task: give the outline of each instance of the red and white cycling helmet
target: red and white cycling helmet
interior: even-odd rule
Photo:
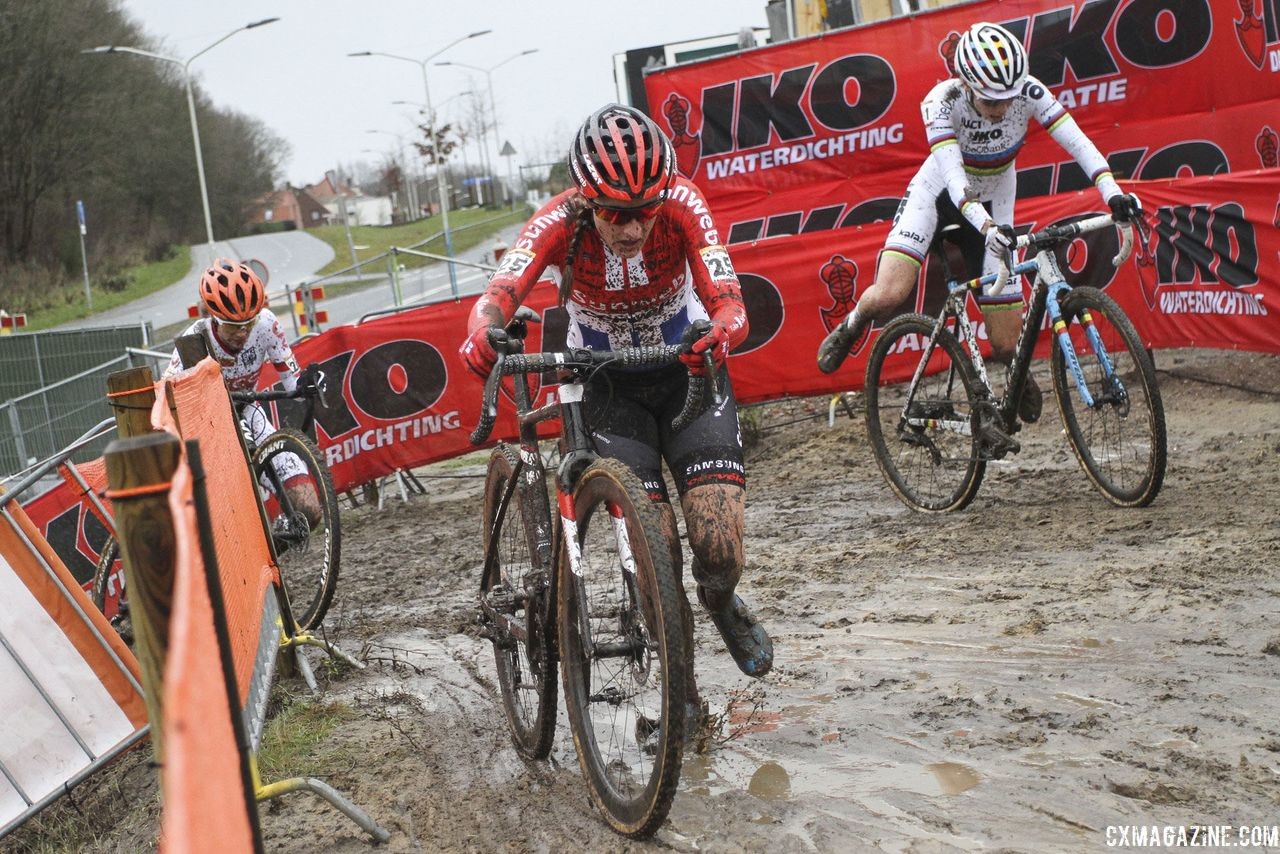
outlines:
[[[199,288],[201,299],[208,313],[216,319],[230,323],[246,323],[256,318],[266,305],[265,290],[259,276],[246,264],[220,257],[202,273]]]
[[[987,22],[979,22],[971,26],[960,38],[956,47],[954,61],[956,74],[980,97],[992,100],[1005,100],[1019,95],[1028,73],[1028,65],[1026,53],[1021,42],[1002,26]]]
[[[571,146],[568,159],[571,175],[585,199],[607,206],[611,201],[629,207],[661,202],[676,177],[674,150],[669,140],[649,117],[630,107],[611,103],[592,114],[577,133]]]

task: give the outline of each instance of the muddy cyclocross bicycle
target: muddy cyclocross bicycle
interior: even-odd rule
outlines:
[[[494,647],[500,690],[516,748],[525,756],[543,759],[550,751],[555,727],[557,662],[562,662],[564,695],[579,762],[594,802],[613,829],[632,837],[650,836],[665,819],[678,785],[683,751],[687,666],[680,595],[659,513],[637,477],[622,462],[598,456],[582,406],[584,381],[603,367],[656,368],[671,365],[706,328],[696,323],[683,345],[626,348],[610,352],[575,349],[552,353],[522,354],[528,323],[539,319],[531,310],[522,307],[507,328],[489,334],[499,358],[485,384],[481,421],[470,437],[474,445],[484,443],[495,423],[500,377],[513,376],[519,447],[501,443],[492,451],[486,478],[483,521],[484,551],[479,620]],[[561,462],[555,474],[555,516],[551,512],[546,469],[539,451],[537,424],[559,418]],[[685,406],[672,425],[677,431],[693,421],[716,395],[716,380],[708,357],[708,377],[690,376]],[[551,371],[559,373],[558,399],[535,409],[529,376]]]
[[[252,441],[253,430],[242,427],[254,481],[259,485],[258,495],[285,587],[299,628],[312,629],[321,624],[336,589],[340,557],[341,535],[337,497],[324,457],[308,435],[314,422],[314,402],[323,393],[324,375],[309,368],[294,391],[273,390],[230,393],[239,420],[268,417],[262,408],[248,406],[254,402],[302,400],[300,428],[279,427],[258,443]],[[117,540],[112,529],[96,566],[90,594],[97,609],[106,612],[108,595],[119,596],[118,610],[111,621],[126,639],[131,639],[126,588]],[[299,488],[310,490],[310,504],[320,510],[314,522],[296,505],[282,482],[281,470],[300,476]]]
[[[1109,215],[1090,215],[1017,237],[1016,249],[1029,248],[1033,258],[1013,266],[1012,274],[1035,274],[1035,282],[1002,398],[993,393],[974,329],[965,309],[968,294],[989,286],[998,293],[1011,273],[1007,266],[998,273],[964,282],[952,279],[939,233],[932,250],[943,262],[949,294],[937,318],[911,313],[892,319],[880,333],[869,355],[865,385],[867,426],[875,458],[891,489],[911,508],[928,512],[959,511],[975,497],[989,462],[1021,450],[1013,435],[1020,427],[1019,406],[1046,310],[1052,327],[1051,375],[1058,407],[1071,446],[1090,481],[1111,503],[1126,507],[1146,506],[1158,495],[1164,477],[1167,451],[1164,414],[1153,362],[1129,318],[1100,288],[1069,285],[1060,266],[1076,238],[1118,226],[1119,246],[1110,243],[1116,232],[1094,236],[1091,251],[1112,256],[1114,267],[1124,263],[1132,252],[1134,226],[1117,222]],[[1136,221],[1145,243],[1145,224],[1140,214]]]
[[[315,629],[322,622],[336,590],[340,566],[341,532],[337,495],[322,453],[308,435],[314,424],[314,403],[324,390],[324,374],[307,369],[293,392],[276,389],[230,393],[240,420],[268,417],[262,407],[249,404],[269,401],[302,400],[302,420],[298,428],[280,426],[256,444],[252,439],[256,431],[242,428],[263,512],[293,616],[301,630]]]

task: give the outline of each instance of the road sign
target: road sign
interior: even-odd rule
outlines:
[[[517,153],[508,139],[504,144],[500,152],[500,156],[510,156]]]

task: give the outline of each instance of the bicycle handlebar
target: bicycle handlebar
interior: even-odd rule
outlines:
[[[1079,236],[1114,225],[1121,229],[1121,244],[1119,253],[1112,259],[1112,264],[1117,267],[1124,263],[1131,255],[1134,243],[1135,222],[1117,222],[1112,214],[1104,214],[1071,223],[1049,226],[1039,232],[1027,233],[1017,237],[1014,248],[1019,249],[1030,247],[1036,251],[1074,239]],[[1001,258],[999,271],[989,293],[1001,293],[1011,273],[1005,258]]]
[[[636,369],[652,369],[672,365],[681,355],[689,352],[689,344],[632,347],[609,351],[595,351],[577,347],[566,351],[528,354],[508,354],[499,349],[498,358],[484,385],[480,421],[469,437],[472,445],[480,445],[489,437],[497,418],[497,393],[502,376],[535,373],[561,368],[588,368],[608,365]],[[681,411],[672,422],[673,430],[680,432],[707,409],[709,396],[717,406],[722,399],[717,387],[714,363],[708,351],[706,355],[707,371],[703,376],[690,374],[685,402]],[[712,395],[707,394],[708,378],[711,382]]]

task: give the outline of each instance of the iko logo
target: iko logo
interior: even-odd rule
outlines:
[[[1280,51],[1275,48],[1280,42],[1278,30],[1280,23],[1280,4],[1275,0],[1238,0],[1241,18],[1234,21],[1237,40],[1243,53],[1257,69],[1262,70],[1270,49],[1270,71],[1280,71]]]
[[[1264,126],[1256,138],[1255,147],[1259,156],[1262,168],[1275,168],[1278,164],[1278,141],[1277,134],[1268,126]]]
[[[851,312],[855,304],[856,286],[858,267],[854,261],[836,253],[819,270],[818,275],[833,301],[833,305],[829,307],[820,307],[820,312],[825,329],[830,332]]]
[[[1123,3],[1119,0],[1096,0],[1078,5],[1079,9],[1067,6],[999,23],[1027,46],[1030,73],[1053,89],[1067,82],[1066,68],[1080,85],[1059,96],[1069,107],[1099,99],[1100,79],[1120,74],[1119,58],[1145,69],[1175,66],[1198,56],[1208,45],[1212,35],[1212,16],[1208,0],[1165,0],[1159,3]],[[937,51],[949,75],[953,73],[955,51],[960,35],[952,30],[939,42]],[[1104,33],[1114,32],[1114,47],[1104,40]],[[1242,9],[1253,6],[1255,0],[1239,0]],[[1256,0],[1273,5],[1280,0]],[[1256,22],[1251,10],[1244,17]],[[1274,32],[1274,25],[1269,23],[1267,32]],[[1262,60],[1251,57],[1259,68]]]
[[[687,177],[692,178],[696,172],[700,158],[700,135],[689,135],[689,119],[690,101],[672,92],[663,104],[662,112],[666,119],[671,132],[670,137],[675,150],[677,165],[680,172]]]
[[[1147,252],[1139,261],[1139,276],[1147,306],[1162,313],[1229,314],[1267,315],[1261,296],[1242,291],[1259,283],[1259,251],[1255,230],[1242,205],[1235,201],[1214,205],[1202,204],[1161,207],[1156,212],[1156,222]],[[1195,286],[1195,290],[1179,290],[1188,286]]]

